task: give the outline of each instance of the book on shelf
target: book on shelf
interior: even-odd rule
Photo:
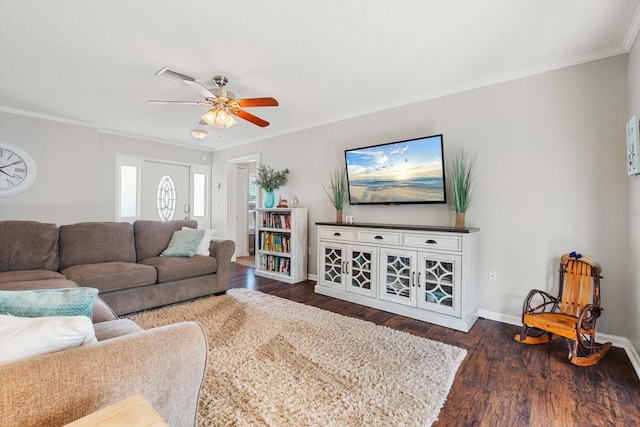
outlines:
[[[260,249],[267,251],[290,253],[290,237],[282,234],[269,232],[260,232]]]
[[[288,275],[290,275],[290,259],[272,255],[262,255],[260,258],[260,269],[268,271],[276,272]]]
[[[261,222],[262,227],[270,228],[291,229],[291,217],[290,213],[264,212],[262,211]]]

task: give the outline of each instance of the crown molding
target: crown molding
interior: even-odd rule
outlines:
[[[98,133],[103,134],[151,142],[172,145],[190,149],[206,151],[210,152],[213,151],[209,146],[192,146],[174,141],[155,139],[139,135],[132,134],[105,129],[98,125],[81,121],[48,114],[39,113],[2,106],[0,106],[0,112],[7,113],[32,118],[83,127],[96,130]]]
[[[157,139],[128,133],[105,129],[100,129],[98,133],[102,134],[132,139],[156,143],[160,143],[189,149],[212,152],[213,150],[209,147],[205,145],[199,146],[192,146],[185,143],[181,143],[176,141]]]
[[[636,9],[635,14],[629,27],[625,38],[623,43],[623,47],[627,53],[632,49],[634,43],[637,39],[640,32],[640,4]]]
[[[51,121],[78,126],[80,126],[99,130],[101,127],[98,125],[77,120],[43,113],[38,113],[4,106],[0,106],[0,112],[8,113],[21,116]]]

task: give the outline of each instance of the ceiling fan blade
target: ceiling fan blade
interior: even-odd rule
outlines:
[[[240,107],[258,107],[277,106],[279,105],[278,101],[274,98],[270,97],[265,97],[263,98],[236,99],[235,101],[239,104]]]
[[[155,74],[158,76],[163,77],[169,80],[185,83],[192,88],[206,97],[211,97],[213,94],[197,79],[177,72],[167,67],[164,67]]]
[[[196,79],[192,77],[179,73],[165,66],[156,73],[157,76],[163,77],[167,79],[179,82],[188,81],[195,81]]]
[[[206,106],[211,104],[201,101],[172,101],[154,100],[150,100],[147,102],[154,104],[175,104],[196,105],[202,105]]]
[[[212,93],[209,89],[196,79],[197,80],[191,81],[185,81],[186,84],[207,98],[212,97],[216,97],[216,95]]]
[[[258,117],[243,110],[237,109],[230,111],[235,115],[256,125],[261,127],[265,127],[269,125],[269,122],[266,121]]]

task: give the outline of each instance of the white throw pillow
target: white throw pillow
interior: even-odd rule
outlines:
[[[7,315],[0,315],[0,366],[28,358],[37,355],[55,352],[78,346],[97,343],[92,322],[87,316],[58,316],[26,318]]]
[[[204,234],[196,250],[196,255],[205,256],[211,255],[209,250],[211,241],[214,237],[215,229],[204,229]],[[188,227],[182,227],[182,230],[190,228]]]

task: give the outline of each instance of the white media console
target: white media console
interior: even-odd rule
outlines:
[[[478,318],[476,290],[477,239],[479,228],[463,228],[385,224],[355,224],[318,222],[318,276],[314,292],[466,332],[468,332]]]

